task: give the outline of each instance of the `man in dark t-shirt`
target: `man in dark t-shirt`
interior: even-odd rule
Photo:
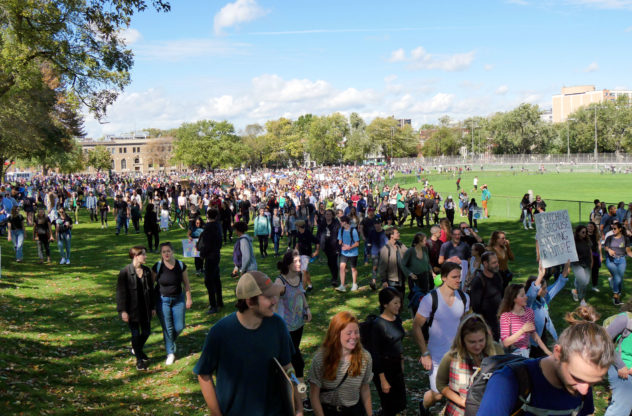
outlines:
[[[503,279],[499,272],[499,264],[497,256],[493,251],[485,251],[481,257],[481,261],[483,266],[483,270],[478,270],[471,283],[470,290],[471,303],[473,312],[481,314],[492,331],[494,340],[498,341],[500,338],[500,328],[497,313],[503,297]]]
[[[197,374],[201,389],[211,414],[221,414],[225,416],[283,416],[280,387],[272,378],[270,370],[275,357],[287,372],[293,372],[291,361],[293,347],[290,336],[284,321],[274,311],[278,297],[284,289],[283,284],[274,284],[263,272],[251,271],[242,275],[237,284],[236,291],[238,311],[223,318],[212,327],[207,336],[200,358],[193,371]],[[303,414],[302,404],[298,398],[299,394],[295,391],[295,402],[296,414]],[[216,386],[212,379],[212,373],[216,373]]]
[[[117,214],[117,222],[116,235],[119,235],[121,227],[125,227],[125,234],[128,234],[128,223],[127,221],[129,208],[127,202],[123,200],[122,196],[119,193],[114,204],[114,208]]]

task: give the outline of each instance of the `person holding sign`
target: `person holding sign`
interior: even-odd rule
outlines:
[[[629,239],[623,232],[624,229],[622,223],[614,222],[611,227],[613,234],[607,237],[603,246],[606,256],[606,265],[611,275],[609,279],[610,285],[613,292],[613,302],[616,306],[621,304],[620,297],[624,275],[626,268],[626,255],[632,257],[632,250]]]

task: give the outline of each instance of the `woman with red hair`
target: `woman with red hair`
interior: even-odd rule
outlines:
[[[372,363],[370,354],[361,347],[358,319],[347,311],[343,311],[335,315],[331,321],[324,342],[313,358],[308,378],[310,385],[310,396],[312,407],[316,416],[344,415],[352,416],[373,415],[370,391],[370,384],[372,377]]]

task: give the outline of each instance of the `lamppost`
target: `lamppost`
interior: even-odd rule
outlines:
[[[570,160],[570,137],[569,139],[570,133],[569,134],[570,127],[570,122],[574,121],[576,120],[572,118],[568,118],[567,123],[567,158],[569,162]]]
[[[474,162],[474,129],[477,127],[474,125],[474,121],[472,118],[471,123],[472,136],[471,143],[471,147],[472,161],[472,165]]]

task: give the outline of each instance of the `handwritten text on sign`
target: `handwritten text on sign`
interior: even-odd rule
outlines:
[[[536,238],[539,244],[540,256],[544,267],[551,267],[556,265],[563,264],[568,260],[572,262],[578,260],[573,233],[569,216],[568,211],[564,210],[562,211],[544,212],[535,215],[536,229]]]

